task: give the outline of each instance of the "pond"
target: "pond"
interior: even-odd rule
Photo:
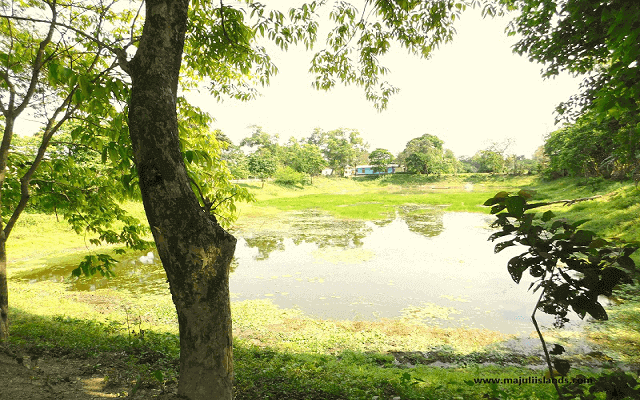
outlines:
[[[492,230],[489,226],[494,217],[481,214],[444,212],[440,210],[405,206],[397,210],[394,217],[379,221],[340,220],[319,212],[283,212],[277,221],[252,222],[252,229],[240,227],[233,233],[239,238],[230,281],[232,301],[267,299],[284,308],[298,308],[310,316],[336,319],[369,320],[381,318],[409,318],[440,326],[465,326],[495,330],[506,333],[529,332],[533,329],[530,318],[537,296],[527,291],[529,284],[525,276],[518,286],[512,281],[506,269],[507,260],[524,249],[510,248],[497,255],[493,251],[493,243],[486,241]],[[86,291],[109,287],[134,293],[169,294],[166,277],[156,255],[152,259],[142,255],[121,262],[116,270],[116,278],[70,279],[70,271],[74,266],[36,271],[19,277],[34,282],[45,279],[65,283],[69,290]],[[538,320],[549,326],[553,320],[540,312]]]

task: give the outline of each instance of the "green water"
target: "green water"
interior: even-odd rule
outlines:
[[[482,327],[507,333],[531,330],[530,316],[536,297],[526,291],[529,282],[514,283],[505,269],[508,258],[524,250],[514,248],[496,255],[487,239],[491,231],[489,225],[493,217],[481,214],[443,212],[439,209],[406,205],[398,208],[394,216],[385,220],[370,221],[338,219],[317,211],[293,211],[281,213],[275,221],[258,219],[233,233],[238,239],[230,283],[232,300],[267,299],[284,308],[298,308],[310,315],[322,318],[367,320],[402,317],[420,320],[431,325]],[[166,276],[155,253],[153,260],[147,260],[144,252],[123,261],[117,266],[115,278],[70,278],[70,272],[76,265],[67,265],[39,270],[16,277],[33,282],[48,280],[58,282],[71,291],[91,291],[103,288],[111,288],[138,296],[149,294],[169,294]],[[550,325],[551,319],[542,320]]]

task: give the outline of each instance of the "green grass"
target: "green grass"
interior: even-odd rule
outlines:
[[[12,273],[24,270],[30,270],[77,262],[85,255],[90,252],[106,252],[117,258],[113,251],[121,246],[106,245],[98,247],[89,243],[89,239],[96,237],[96,235],[86,234],[78,235],[61,216],[40,213],[24,212],[18,220],[7,241],[7,256],[9,264],[8,273]],[[140,202],[129,201],[121,204],[131,215],[139,219],[143,225],[147,223],[143,207]],[[152,240],[150,234],[145,239]]]
[[[317,209],[328,212],[337,217],[372,220],[392,217],[395,212],[395,208],[401,205],[408,204],[442,208],[449,211],[483,212],[488,213],[488,209],[480,206],[489,196],[485,193],[434,193],[416,194],[394,193],[369,193],[365,194],[316,194],[265,200],[257,203],[262,206],[275,207],[282,210],[294,210]]]
[[[236,399],[372,399],[375,395],[385,400],[398,396],[404,399],[483,399],[491,390],[490,385],[472,384],[473,379],[486,378],[541,377],[541,373],[522,367],[500,365],[485,367],[469,362],[447,369],[423,365],[416,361],[409,370],[406,365],[396,365],[393,355],[376,352],[340,350],[331,354],[303,351],[289,351],[257,345],[246,339],[235,339],[234,346]],[[143,381],[146,387],[176,384],[179,347],[177,335],[173,333],[158,333],[153,330],[126,330],[120,325],[61,316],[40,316],[13,308],[12,337],[8,348],[23,351],[31,355],[83,358],[91,365],[91,373],[107,375],[108,379],[133,387],[136,382]],[[506,385],[496,385],[512,399],[554,399],[554,394],[552,385]]]
[[[393,217],[396,207],[407,204],[441,208],[448,211],[489,213],[489,209],[481,206],[487,198],[502,190],[516,190],[521,187],[529,185],[535,180],[531,177],[511,177],[474,174],[440,177],[431,177],[400,174],[373,178],[367,177],[349,179],[339,178],[316,178],[313,185],[307,186],[302,189],[267,183],[263,189],[259,184],[246,185],[256,196],[257,202],[249,206],[241,205],[241,215],[255,215],[260,212],[256,209],[298,210],[315,209],[325,211],[336,217],[372,220]]]

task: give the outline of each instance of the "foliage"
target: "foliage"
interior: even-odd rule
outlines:
[[[227,148],[222,151],[221,157],[225,162],[231,174],[234,179],[244,179],[248,178],[250,173],[248,167],[248,158],[240,148],[241,147],[229,144]]]
[[[380,148],[377,148],[369,154],[369,160],[373,168],[374,173],[386,172],[388,165],[392,162],[394,158],[392,154],[388,150]]]
[[[291,138],[283,151],[285,155],[282,161],[284,165],[290,167],[297,172],[308,175],[311,179],[313,183],[313,177],[319,175],[327,163],[320,149],[317,145],[309,143],[304,143],[301,145],[295,138]]]
[[[519,156],[512,154],[505,157],[505,171],[512,175],[522,175],[526,173],[533,174],[537,168],[537,165],[535,161],[528,159],[524,156]]]
[[[3,6],[0,42],[0,61],[5,71],[0,77],[2,96],[8,103],[2,103],[5,120],[4,144],[8,152],[7,166],[12,173],[6,174],[3,186],[2,219],[8,225],[7,235],[25,206],[41,211],[61,213],[77,233],[97,234],[90,243],[123,243],[134,249],[147,248],[150,243],[140,239],[146,228],[119,206],[118,202],[140,197],[125,111],[129,94],[128,79],[110,57],[119,52],[107,43],[115,36],[131,36],[118,42],[126,48],[140,31],[140,21],[135,11],[127,10],[116,12],[103,3],[71,4],[35,2],[21,4],[17,7]],[[229,183],[230,175],[219,155],[224,146],[205,127],[212,119],[200,110],[190,105],[182,98],[177,98],[177,109],[180,120],[179,132],[183,154],[195,191],[199,193],[202,206],[220,217],[222,224],[227,226],[234,218],[235,200],[251,200],[247,191]],[[22,139],[12,133],[13,123],[23,110],[28,108],[44,119],[45,126],[34,138]],[[77,271],[109,273],[113,260],[105,254],[87,257]],[[41,26],[50,28],[55,34],[42,33]],[[95,38],[88,35],[92,29],[98,34]],[[186,68],[185,87],[190,85]]]
[[[206,123],[190,125],[184,120],[180,126],[184,162],[194,190],[199,196],[200,204],[205,211],[214,215],[222,226],[228,228],[237,219],[236,202],[241,201],[248,202],[253,200],[253,196],[244,188],[231,182],[233,176],[222,156],[222,152],[227,148],[228,142],[220,140],[221,131],[209,132]],[[188,121],[194,120],[199,110],[193,110]],[[202,118],[208,118],[205,113]]]
[[[440,139],[433,135],[425,134],[417,138],[411,139],[407,144],[404,150],[398,155],[397,160],[399,163],[405,165],[408,171],[414,173],[427,174],[457,173],[458,169],[458,163],[452,151],[442,148],[444,142]]]
[[[443,162],[442,169],[444,173],[450,174],[454,174],[458,173],[461,169],[461,164],[455,156],[452,150],[448,149],[444,149]]]
[[[459,172],[466,173],[477,173],[479,169],[476,162],[470,157],[466,156],[460,156],[462,157],[458,158]]]
[[[253,131],[250,137],[242,139],[240,143],[240,147],[246,146],[253,149],[258,150],[266,150],[270,152],[273,156],[278,157],[280,152],[280,147],[278,143],[279,139],[279,135],[275,134],[274,135],[264,132],[260,126],[252,126]]]
[[[495,250],[499,252],[508,247],[520,244],[530,248],[524,253],[511,259],[508,264],[508,271],[515,282],[518,284],[524,272],[529,270],[530,274],[537,279],[530,287],[536,286],[534,292],[543,288],[543,295],[539,307],[544,312],[556,316],[557,326],[563,326],[570,308],[582,319],[587,314],[598,320],[607,319],[607,315],[597,296],[603,295],[610,296],[614,287],[621,283],[632,283],[626,271],[633,271],[635,264],[629,256],[638,249],[638,244],[609,241],[597,237],[594,232],[578,228],[586,221],[569,222],[563,219],[555,219],[555,214],[551,211],[547,211],[540,216],[525,211],[546,205],[549,203],[528,203],[529,193],[521,190],[517,195],[510,195],[506,192],[501,192],[485,202],[485,206],[492,206],[491,212],[498,217],[493,226],[500,227],[501,231],[492,234],[489,239],[493,241],[499,238],[512,237],[497,244]]]
[[[621,178],[630,173],[640,177],[640,152],[638,148],[640,133],[640,49],[637,44],[640,37],[640,27],[637,22],[640,17],[640,10],[634,0],[576,0],[572,1],[550,0],[499,0],[507,9],[520,11],[508,28],[508,35],[519,35],[520,39],[514,47],[514,51],[544,65],[542,76],[552,77],[564,72],[584,76],[580,92],[556,108],[560,118],[570,124],[552,134],[546,147],[549,157],[555,158],[546,173],[553,177],[566,175],[599,176]]]
[[[285,167],[277,170],[274,181],[279,184],[296,186],[294,185],[302,185],[306,184],[308,180],[306,175],[302,173],[297,171],[290,167]]]
[[[507,270],[517,284],[527,270],[536,280],[528,287],[534,291],[542,290],[535,308],[556,317],[556,327],[563,327],[568,320],[567,315],[572,309],[582,320],[587,314],[597,320],[607,320],[608,316],[598,296],[611,296],[615,287],[624,283],[633,284],[629,274],[635,272],[635,264],[630,256],[640,247],[637,242],[627,243],[617,240],[607,240],[597,237],[595,232],[579,228],[585,221],[569,222],[556,216],[552,211],[546,211],[540,216],[525,211],[547,205],[550,203],[528,203],[532,193],[522,190],[515,195],[500,192],[485,202],[484,206],[491,206],[491,212],[497,218],[493,225],[502,229],[492,234],[489,239],[493,241],[500,238],[505,239],[495,245],[495,253],[517,244],[527,246],[528,250],[508,261]],[[590,388],[591,393],[599,391],[626,393],[636,392],[632,389],[622,391],[621,387],[632,388],[638,384],[634,378],[628,376],[616,382],[611,380],[599,381]],[[552,364],[545,342],[536,322],[534,312],[532,318],[541,340],[551,376],[554,368],[562,375],[566,375],[570,368],[570,362],[556,357]],[[563,346],[555,345],[550,354],[559,355],[564,352]],[[563,398],[560,388],[556,385],[559,395]],[[617,387],[612,389],[606,385]]]
[[[442,150],[442,146],[444,142],[440,139],[433,135],[425,134],[421,136],[410,140],[405,147],[405,149],[398,155],[397,160],[401,165],[406,165],[405,161],[411,154],[415,153],[419,153],[423,154],[427,153],[430,149]]]
[[[637,121],[640,93],[640,49],[637,45],[640,32],[637,22],[640,18],[640,10],[634,0],[603,1],[599,0],[580,1],[538,0],[501,0],[507,7],[521,11],[510,25],[509,34],[518,34],[522,36],[513,49],[521,55],[526,53],[530,59],[544,64],[543,76],[550,77],[565,71],[576,74],[586,75],[582,85],[582,93],[559,107],[561,113],[567,112],[573,116],[579,115],[590,109],[596,112],[598,119],[610,117],[617,118],[624,113],[632,113]]]
[[[99,236],[89,239],[91,243],[124,243],[134,248],[141,248],[149,245],[140,237],[144,229],[138,220],[127,215],[116,202],[127,195],[120,185],[112,185],[113,180],[121,181],[124,174],[115,168],[95,166],[94,161],[111,149],[84,148],[75,141],[75,131],[68,130],[61,144],[51,141],[72,117],[105,126],[106,134],[115,142],[120,132],[114,125],[122,122],[124,116],[116,117],[117,110],[126,94],[121,76],[113,72],[114,66],[108,59],[108,48],[83,41],[83,37],[74,33],[93,25],[99,32],[107,24],[115,28],[131,21],[131,16],[118,16],[102,4],[88,4],[78,7],[74,4],[62,4],[37,1],[17,4],[1,3],[0,11],[3,15],[0,24],[0,62],[2,69],[0,76],[0,109],[3,115],[3,138],[0,150],[0,170],[8,168],[11,172],[0,177],[4,200],[0,205],[3,227],[1,260],[3,269],[6,258],[5,243],[19,218],[32,201],[38,208],[50,211],[61,211],[77,233],[90,232]],[[23,112],[29,109],[45,123],[36,138],[12,146],[15,123]],[[78,271],[109,273],[109,267],[115,262],[108,254],[86,257]],[[0,307],[6,307],[6,296],[4,282],[0,282]],[[83,17],[84,12],[102,15],[97,21]],[[120,233],[114,230],[112,225],[117,222],[121,225]],[[130,159],[125,156],[120,162],[125,166]],[[0,325],[0,339],[7,333]],[[42,14],[52,19],[37,20]],[[59,39],[68,35],[66,42]],[[6,279],[2,271],[0,279]]]
[[[329,167],[338,172],[339,176],[342,176],[347,166],[354,166],[361,155],[365,153],[368,146],[361,137],[357,130],[349,129],[338,129],[326,132],[317,128],[307,140],[309,144],[314,144],[319,147],[328,163]]]
[[[486,172],[495,173],[500,173],[504,172],[505,160],[503,154],[494,150],[486,149],[477,152],[473,157],[472,160],[477,167],[477,172],[486,173]]]
[[[584,386],[587,385],[579,383],[586,381],[584,374],[576,376],[576,382],[567,384],[563,388],[564,393],[570,395],[572,399],[589,400],[596,400],[598,397],[598,393],[604,393],[607,399],[635,399],[640,397],[640,383],[632,376],[621,371],[616,371],[609,373],[605,373],[598,377],[592,385],[587,388],[586,393]]]
[[[543,149],[549,160],[545,173],[550,177],[573,176],[596,177],[601,176],[605,178],[623,177],[638,167],[637,161],[638,143],[640,139],[640,130],[633,130],[611,117],[599,122],[594,113],[590,112],[580,117],[577,121],[551,133],[547,138]]]
[[[381,82],[379,78],[389,71],[379,61],[389,51],[394,40],[413,54],[426,58],[441,44],[451,41],[454,31],[453,22],[472,1],[444,1],[430,2],[410,1],[392,2],[375,0],[366,2],[362,10],[358,10],[354,5],[348,2],[335,2],[329,16],[334,25],[327,38],[327,47],[314,55],[310,71],[316,75],[314,87],[325,90],[331,89],[339,81],[345,84],[355,84],[364,88],[367,99],[373,101],[377,109],[385,109],[390,96],[399,90],[385,81]]]
[[[261,149],[249,155],[248,162],[249,171],[252,175],[262,180],[264,187],[264,181],[268,178],[273,176],[277,169],[277,164],[275,156],[267,149]]]
[[[430,158],[427,154],[423,153],[411,153],[405,160],[405,164],[408,171],[413,173],[426,174],[428,175],[429,169],[428,169]]]
[[[148,248],[150,243],[142,238],[149,230],[120,206],[120,201],[139,195],[137,191],[124,185],[123,177],[125,173],[120,169],[101,162],[101,154],[90,147],[72,143],[70,134],[59,134],[56,141],[51,144],[46,158],[42,162],[40,167],[31,178],[31,188],[30,203],[33,210],[61,214],[77,234],[88,234],[92,236],[88,241],[94,245],[122,243],[133,249],[139,250]],[[20,178],[30,166],[35,157],[40,139],[36,136],[23,138],[17,136],[9,156],[9,166],[11,173],[6,175],[4,191],[7,196],[3,198],[5,208],[15,208],[21,197],[20,188]],[[106,254],[88,255],[76,271],[88,273],[98,272],[108,276],[115,260]]]

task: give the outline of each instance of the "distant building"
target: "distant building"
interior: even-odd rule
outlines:
[[[395,173],[397,168],[398,168],[398,164],[389,164],[386,169],[386,171],[378,172],[374,172],[374,166],[370,165],[357,165],[355,168],[354,175],[358,176],[367,175],[372,175],[391,174]]]
[[[333,169],[329,168],[325,168],[321,171],[321,175],[325,176],[329,176],[332,175],[333,171]]]

